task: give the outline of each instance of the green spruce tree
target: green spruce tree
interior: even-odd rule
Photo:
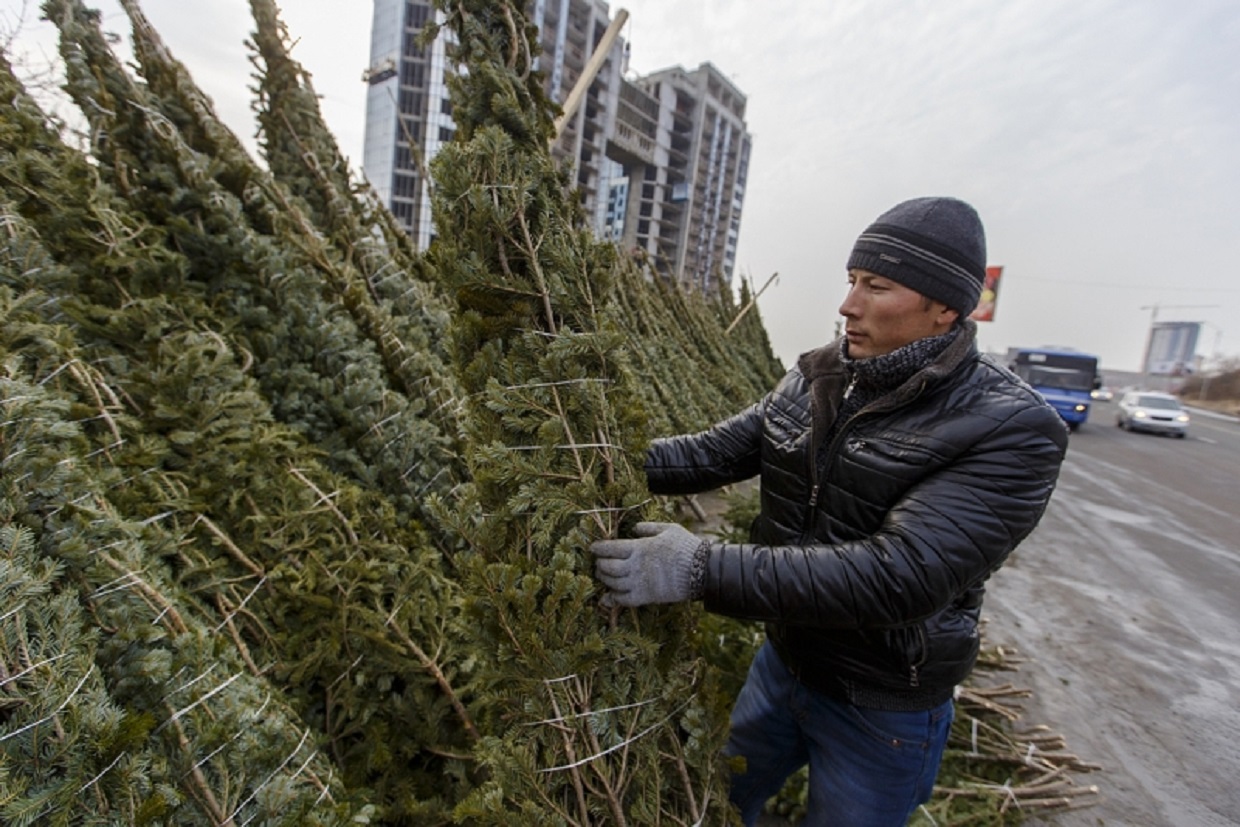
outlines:
[[[456,809],[459,820],[483,824],[723,824],[728,812],[719,750],[724,727],[722,711],[709,703],[708,676],[693,644],[697,610],[685,606],[621,612],[602,608],[587,546],[591,540],[620,533],[641,517],[656,513],[640,474],[647,425],[624,353],[624,339],[608,306],[618,264],[613,249],[592,239],[548,150],[553,114],[533,71],[537,34],[527,26],[519,3],[470,1],[438,4],[456,38],[462,70],[452,85],[458,140],[444,148],[433,164],[438,240],[431,250],[436,266],[458,302],[455,345],[467,405],[466,450],[473,484],[444,506],[471,547],[465,581],[476,623],[480,678],[478,710],[484,736],[476,752],[487,772],[487,782]]]

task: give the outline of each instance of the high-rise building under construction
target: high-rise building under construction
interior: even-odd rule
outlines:
[[[617,33],[607,3],[602,0],[532,0],[528,14],[540,29],[538,64],[548,97],[565,109],[550,151],[568,170],[591,230],[645,260],[657,273],[704,288],[732,279],[751,143],[744,121],[745,96],[709,62],[690,72],[677,66],[642,77],[626,77],[628,45]],[[369,86],[363,165],[366,178],[421,249],[427,247],[434,235],[427,181],[428,162],[455,132],[445,79],[452,68],[443,36],[423,45],[420,33],[436,13],[430,3],[417,0],[375,0],[370,65],[364,76]]]

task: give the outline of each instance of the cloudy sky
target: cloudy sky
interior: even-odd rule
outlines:
[[[1055,343],[1097,353],[1112,370],[1137,370],[1151,321],[1202,321],[1199,355],[1240,355],[1240,3],[1230,0],[912,0],[628,0],[611,7],[628,9],[632,72],[712,61],[748,96],[747,121],[755,142],[738,253],[738,270],[759,285],[780,274],[759,302],[776,350],[786,363],[831,337],[845,288],[844,263],[856,235],[885,208],[908,197],[949,193],[974,203],[987,225],[990,263],[1004,268],[996,321],[981,325],[981,343],[987,349]],[[345,153],[360,169],[371,4],[356,0],[285,0],[284,19],[299,42],[294,54],[311,71],[327,117]],[[251,27],[246,0],[144,0],[144,11],[240,136],[252,144],[248,63],[243,41]],[[19,32],[8,50],[17,61],[33,67],[49,52],[52,33],[31,2],[0,0],[0,32]],[[95,4],[105,14],[105,27],[128,39],[125,19],[111,0]]]

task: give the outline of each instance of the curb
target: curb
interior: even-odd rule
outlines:
[[[1190,412],[1191,415],[1195,417],[1199,416],[1201,417],[1240,423],[1240,416],[1236,416],[1222,413],[1213,410],[1184,405],[1183,407]]]

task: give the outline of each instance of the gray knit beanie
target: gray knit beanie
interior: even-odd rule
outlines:
[[[968,316],[977,305],[985,277],[986,246],[983,226],[977,212],[968,204],[957,199],[942,197],[922,197],[902,202],[881,215],[860,235],[848,260],[847,267],[866,270],[891,279],[959,312],[962,318]]]

